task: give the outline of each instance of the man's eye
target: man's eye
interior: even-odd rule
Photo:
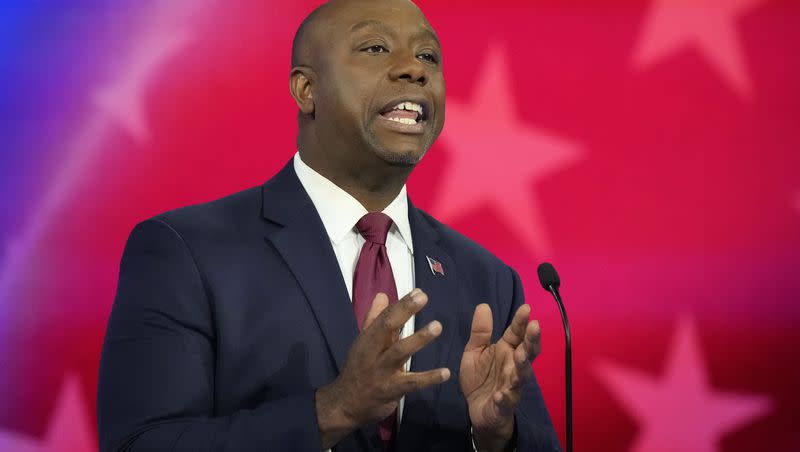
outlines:
[[[373,45],[363,50],[369,53],[384,53],[389,51],[382,45]]]
[[[436,63],[438,62],[438,58],[434,54],[430,53],[424,53],[420,55],[417,57],[423,60],[432,63]]]

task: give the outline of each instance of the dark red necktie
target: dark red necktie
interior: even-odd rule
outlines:
[[[366,241],[362,247],[355,269],[353,284],[353,309],[360,329],[376,295],[383,292],[388,296],[390,304],[396,302],[398,298],[396,286],[385,243],[393,220],[385,214],[376,212],[364,215],[355,226]],[[395,411],[380,423],[379,428],[381,438],[388,451],[390,446],[393,433],[395,429],[397,412]]]

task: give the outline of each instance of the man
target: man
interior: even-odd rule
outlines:
[[[131,234],[121,264],[119,284],[101,359],[98,405],[100,450],[203,450],[470,451],[551,451],[560,450],[530,364],[539,351],[539,324],[530,321],[518,275],[486,251],[409,204],[405,180],[440,133],[444,122],[444,88],[439,41],[419,9],[408,0],[369,1],[343,0],[323,4],[302,23],[293,43],[290,89],[299,109],[298,154],[267,184],[208,204],[172,211],[139,224]]]

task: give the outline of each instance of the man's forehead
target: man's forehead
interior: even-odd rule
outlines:
[[[411,35],[411,39],[430,39],[440,46],[438,38],[422,12],[413,2],[406,0],[332,0],[315,9],[301,24],[295,36],[292,49],[292,65],[311,65],[315,59],[324,58],[331,43],[346,38],[360,30],[370,29],[382,29],[390,34]]]
[[[355,23],[348,29],[351,34],[357,33],[363,30],[375,30],[391,32],[393,31],[393,26],[377,19],[365,19]],[[416,35],[424,37],[428,37],[439,43],[438,38],[435,33],[427,22],[421,21],[416,24],[409,26],[408,24],[404,24],[404,28]]]
[[[370,28],[378,28],[391,29],[400,26],[416,30],[425,29],[433,33],[432,28],[421,11],[410,1],[386,0],[349,0],[331,2],[328,6],[329,18],[340,31],[351,33]]]

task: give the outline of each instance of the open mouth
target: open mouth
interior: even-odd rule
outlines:
[[[421,102],[408,100],[393,102],[379,114],[389,121],[409,126],[417,125],[427,120],[429,108],[425,102]]]

